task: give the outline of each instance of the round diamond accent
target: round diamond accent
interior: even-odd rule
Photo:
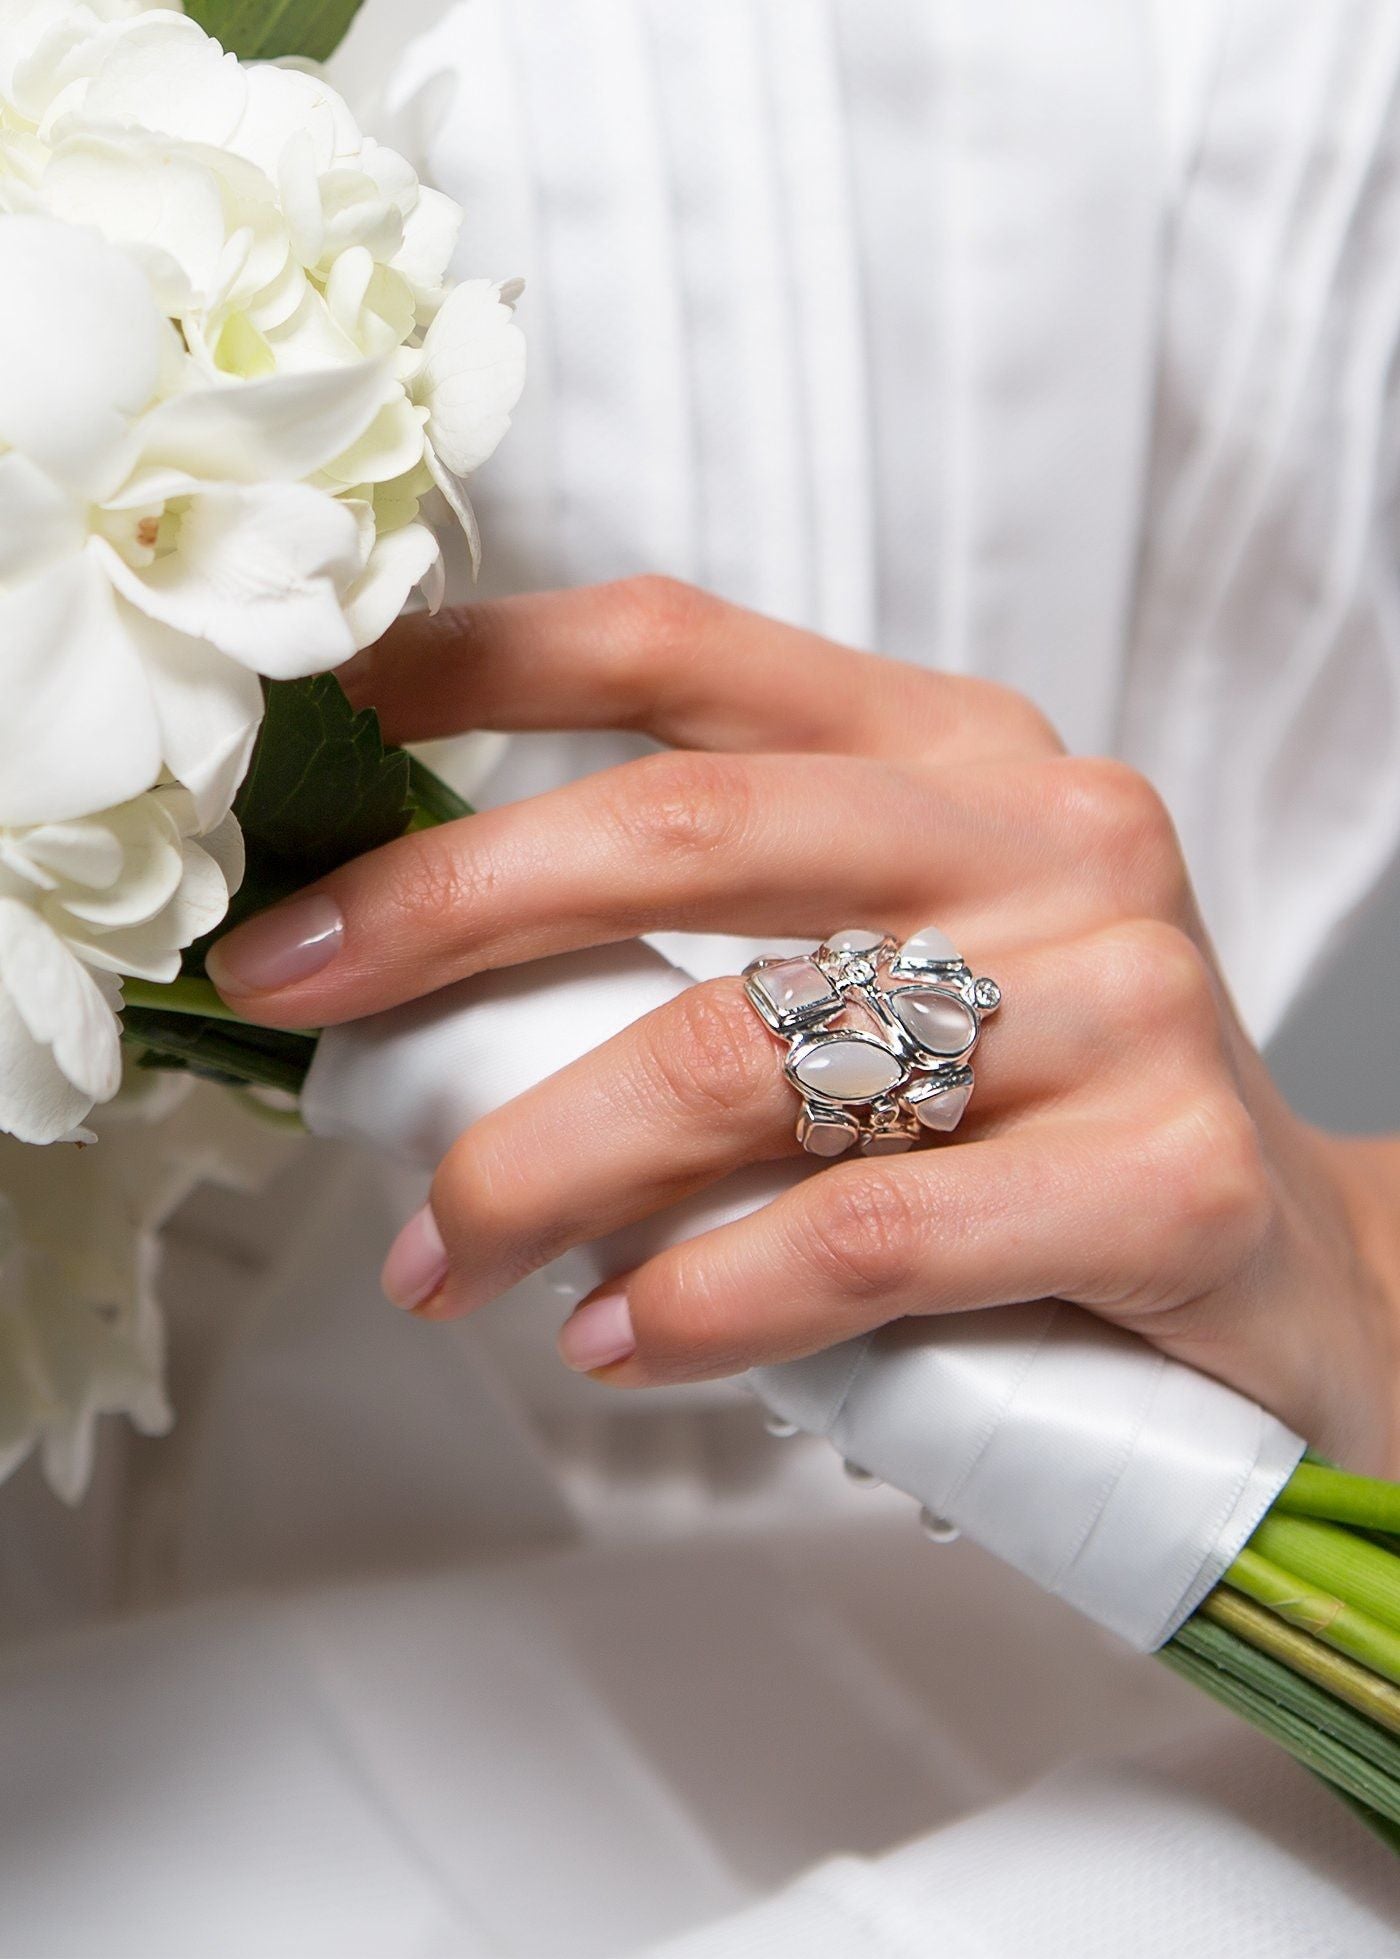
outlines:
[[[1000,988],[994,980],[985,977],[977,979],[973,991],[975,1003],[981,1010],[990,1011],[999,1006],[1002,997]]]

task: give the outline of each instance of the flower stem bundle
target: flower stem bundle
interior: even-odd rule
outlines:
[[[1162,1658],[1177,1671],[1271,1737],[1343,1795],[1380,1836],[1400,1852],[1400,1554],[1400,1485],[1348,1474],[1308,1458],[1299,1467],[1222,1581],[1162,1651]]]

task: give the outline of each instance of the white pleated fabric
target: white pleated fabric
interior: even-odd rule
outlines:
[[[1392,372],[1400,320],[1397,194],[1400,17],[1387,0],[1249,0],[1043,8],[1022,0],[717,0],[688,9],[672,0],[469,0],[405,53],[397,88],[447,67],[460,79],[463,105],[429,146],[431,170],[470,207],[465,261],[524,267],[533,368],[519,425],[482,487],[494,585],[545,584],[661,569],[861,646],[1006,681],[1041,702],[1074,750],[1117,753],[1145,770],[1168,795],[1236,992],[1262,1038],[1393,856],[1400,831],[1400,635],[1395,606],[1397,417]],[[540,753],[501,782],[503,794],[549,770]],[[555,768],[603,759],[592,742],[553,758]]]
[[[0,1497],[0,1606],[35,1637],[0,1664],[0,1885],[9,1947],[26,1958],[611,1959],[692,1937],[676,1956],[953,1953],[1383,1959],[1400,1936],[1392,1859],[1301,1772],[971,1545],[923,1549],[902,1500],[846,1489],[823,1453],[767,1441],[743,1405],[612,1396],[560,1370],[551,1349],[562,1301],[544,1280],[450,1334],[385,1314],[372,1262],[416,1193],[325,1147],[256,1214],[208,1205],[174,1245],[168,1278],[178,1429],[164,1444],[112,1442],[91,1508],[63,1521],[30,1479]],[[1075,749],[1114,751],[1149,771],[1174,809],[1226,967],[1254,1031],[1266,1036],[1392,856],[1400,828],[1400,674],[1394,548],[1400,286],[1399,9],[1381,0],[527,0],[365,0],[340,73],[390,140],[448,77],[457,98],[427,145],[426,173],[468,206],[462,269],[524,275],[532,374],[514,431],[477,485],[491,592],[663,570],[862,647],[1011,682],[1039,701]],[[513,798],[634,751],[623,737],[517,740],[487,794]],[[1127,1760],[1194,1727],[1198,1756]]]

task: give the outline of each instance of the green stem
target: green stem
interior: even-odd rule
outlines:
[[[414,810],[410,829],[423,829],[458,820],[474,813],[472,806],[416,757],[409,754],[409,794]]]
[[[1323,1689],[1298,1676],[1287,1664],[1273,1658],[1225,1627],[1196,1616],[1180,1629],[1173,1643],[1197,1655],[1278,1710],[1365,1760],[1392,1783],[1396,1796],[1400,1798],[1400,1740]]]
[[[1274,1564],[1357,1608],[1395,1632],[1400,1634],[1400,1561],[1386,1550],[1343,1527],[1311,1519],[1271,1514],[1265,1518],[1250,1540],[1250,1548]]]
[[[209,980],[200,977],[184,976],[166,984],[129,978],[123,980],[123,1006],[214,1019],[245,1025],[240,1016],[227,1006]]]
[[[1400,1484],[1355,1475],[1306,1460],[1299,1464],[1277,1499],[1274,1512],[1319,1518],[1387,1532],[1400,1533]]]
[[[178,1062],[231,1086],[258,1084],[300,1096],[315,1049],[314,1038],[237,1023],[231,1025],[186,1015],[155,1012],[133,1007],[123,1013],[123,1040],[134,1049]]]
[[[1188,1623],[1159,1655],[1168,1665],[1284,1746],[1296,1759],[1393,1824],[1400,1824],[1400,1779],[1272,1695],[1206,1656],[1193,1635],[1219,1630]],[[1280,1666],[1281,1688],[1293,1678]],[[1265,1666],[1264,1656],[1255,1656]]]
[[[1400,1689],[1247,1598],[1222,1587],[1208,1595],[1199,1609],[1199,1615],[1228,1630],[1258,1651],[1264,1653],[1400,1738]]]
[[[1250,1547],[1240,1552],[1226,1574],[1226,1583],[1337,1650],[1357,1660],[1390,1681],[1400,1682],[1400,1635],[1349,1604],[1270,1562]]]

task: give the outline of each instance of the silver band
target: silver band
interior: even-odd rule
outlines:
[[[889,934],[853,927],[833,934],[810,955],[761,957],[745,968],[747,998],[770,1030],[787,1045],[783,1071],[803,1103],[797,1126],[798,1141],[813,1155],[835,1157],[855,1144],[867,1156],[903,1152],[929,1133],[950,1133],[962,1118],[975,1082],[969,1060],[980,1036],[982,1019],[1000,1005],[1001,991],[992,979],[975,976],[945,934],[930,925],[898,945]]]

